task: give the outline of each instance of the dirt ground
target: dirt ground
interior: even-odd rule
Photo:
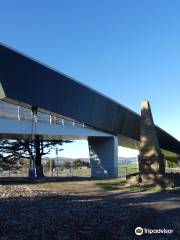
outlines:
[[[173,192],[145,191],[142,189],[131,189],[123,188],[123,183],[119,180],[102,181],[84,180],[79,181],[65,180],[67,181],[53,182],[49,183],[45,182],[28,183],[4,182],[0,183],[0,240],[15,240],[28,239],[35,240],[41,239],[64,240],[86,240],[143,239],[180,239],[180,193]],[[145,233],[141,236],[136,236],[134,232],[136,227],[140,227],[148,229],[168,229],[173,230],[173,233],[153,233],[149,234]]]

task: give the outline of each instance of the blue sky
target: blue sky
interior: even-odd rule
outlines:
[[[179,108],[180,98],[179,90],[180,84],[180,1],[176,0],[102,0],[55,0],[51,1],[37,0],[26,1],[22,0],[1,0],[0,5],[0,41],[9,45],[59,70],[100,91],[119,102],[137,112],[140,112],[140,100],[147,99],[150,101],[155,123],[162,127],[177,138],[180,139],[180,112]]]

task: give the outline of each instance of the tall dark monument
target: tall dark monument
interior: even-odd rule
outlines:
[[[164,157],[161,151],[159,144],[158,138],[156,133],[156,129],[154,124],[152,115],[149,102],[145,100],[141,102],[141,113],[140,134],[140,153],[138,157],[139,163],[139,170],[141,174],[150,173],[164,174],[165,172],[165,168]]]

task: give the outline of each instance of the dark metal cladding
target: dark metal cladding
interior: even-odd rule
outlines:
[[[40,108],[72,118],[93,127],[116,135],[120,134],[139,141],[140,129],[140,116],[132,111],[105,96],[90,88],[74,80],[69,77],[50,68],[3,45],[0,45],[0,82],[5,93],[6,98],[16,100],[26,104]],[[180,142],[158,127],[157,132],[161,148],[178,153],[180,152]]]

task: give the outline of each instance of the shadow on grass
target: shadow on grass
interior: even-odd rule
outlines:
[[[125,186],[126,181],[124,180],[122,181],[108,181],[98,182],[95,184],[96,186],[97,187],[104,190],[118,190]]]
[[[180,187],[178,187],[171,189],[167,190],[167,192],[176,194],[180,194]]]
[[[101,182],[96,183],[96,187],[100,189],[109,191],[118,190],[125,190],[131,192],[155,192],[164,191],[164,189],[157,187],[146,185],[133,184],[127,185],[125,180],[120,182]]]
[[[5,185],[14,185],[18,184],[22,185],[27,184],[37,184],[48,183],[61,182],[84,181],[99,181],[108,180],[103,178],[102,179],[89,177],[83,177],[73,176],[71,177],[45,177],[41,179],[33,179],[33,180],[27,177],[1,177],[0,180],[0,184]],[[115,180],[113,179],[107,179],[110,180]]]
[[[34,182],[32,183],[45,182],[65,181],[63,182],[72,181],[91,181],[114,181],[125,182],[125,178],[99,178],[84,176],[67,176],[63,177],[59,176],[60,177],[46,177],[38,179],[37,178],[33,179],[33,180],[28,177],[0,177],[0,184],[15,183],[19,182],[23,184],[24,183],[30,182],[28,183]]]

